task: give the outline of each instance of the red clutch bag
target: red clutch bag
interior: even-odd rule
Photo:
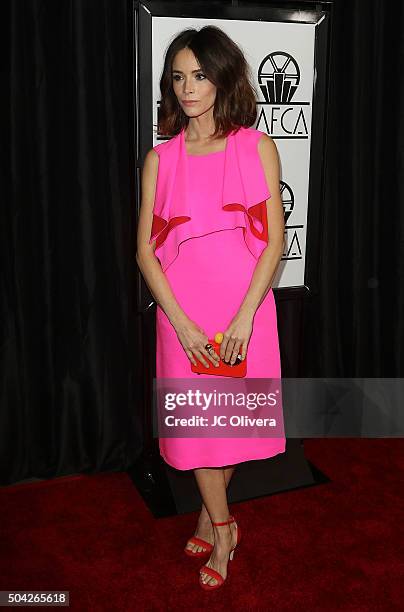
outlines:
[[[191,364],[191,371],[198,374],[208,374],[235,377],[246,377],[247,367],[246,359],[242,360],[238,357],[233,365],[227,364],[221,359],[217,368],[209,361],[209,368],[207,368],[195,357],[198,365]],[[220,345],[221,341],[217,342],[213,339],[209,339],[208,341],[213,347],[216,353],[220,356]],[[216,334],[215,338],[220,335]]]

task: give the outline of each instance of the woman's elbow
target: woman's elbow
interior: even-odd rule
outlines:
[[[136,261],[140,268],[143,264],[148,261],[156,259],[155,258],[154,250],[152,245],[146,244],[148,245],[142,246],[137,248],[136,255]]]
[[[273,252],[274,251],[278,252],[283,255],[284,252],[286,247],[286,238],[284,234],[280,235],[276,235],[270,236],[268,242],[268,247],[266,248],[270,248]]]

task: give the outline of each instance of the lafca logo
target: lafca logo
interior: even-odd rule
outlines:
[[[284,212],[286,243],[286,249],[282,257],[283,260],[291,260],[302,259],[302,253],[301,242],[303,238],[301,235],[303,229],[303,225],[290,224],[290,218],[293,212],[295,204],[295,200],[293,192],[290,186],[285,182],[281,180],[280,183],[280,191]]]
[[[307,102],[291,101],[296,95],[300,81],[300,71],[298,63],[290,54],[280,51],[276,51],[269,54],[262,60],[258,70],[258,84],[265,101],[257,100],[257,105],[261,106],[258,116],[257,129],[264,131],[277,138],[293,138],[308,139],[308,131],[305,110],[311,104]]]

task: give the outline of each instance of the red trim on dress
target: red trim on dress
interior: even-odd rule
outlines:
[[[255,237],[268,243],[268,226],[267,213],[266,200],[252,206],[247,209],[242,205],[236,203],[224,205],[222,209],[230,211],[237,210],[241,210],[247,214],[251,232]],[[257,219],[261,224],[263,228],[261,232],[254,226],[253,218]]]
[[[151,232],[151,236],[149,244],[153,241],[156,234],[158,234],[156,241],[156,248],[163,244],[170,230],[174,228],[175,226],[191,220],[191,217],[185,216],[179,216],[170,218],[168,222],[161,217],[153,213],[153,220]]]

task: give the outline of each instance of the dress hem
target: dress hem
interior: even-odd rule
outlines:
[[[209,467],[213,468],[216,467],[224,467],[228,465],[232,465],[246,462],[255,460],[259,460],[271,458],[286,451],[286,439],[285,442],[276,452],[269,455],[265,453],[263,456],[247,457],[239,457],[228,460],[224,463],[222,462],[213,464],[209,462],[201,465],[199,461],[197,465],[193,464],[188,467],[181,467],[173,461],[168,460],[166,456],[160,451],[161,456],[167,464],[176,469],[182,471],[193,469]]]

